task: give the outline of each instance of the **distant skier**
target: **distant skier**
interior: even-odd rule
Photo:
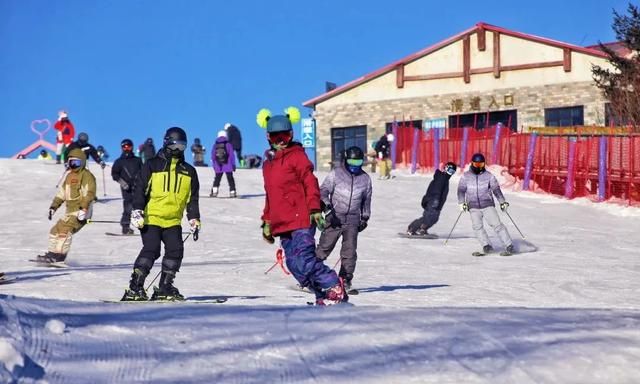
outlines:
[[[235,153],[235,158],[239,161],[241,169],[245,167],[245,166],[242,154],[242,140],[241,133],[238,127],[230,123],[226,123],[223,129],[227,132],[227,137],[232,146]]]
[[[471,215],[472,227],[482,247],[482,252],[474,252],[474,255],[480,256],[494,251],[490,243],[489,238],[483,226],[483,218],[489,224],[498,235],[505,247],[505,251],[501,254],[507,256],[512,254],[515,250],[510,236],[505,226],[502,224],[497,212],[493,198],[493,194],[497,198],[502,211],[506,211],[509,205],[506,201],[495,176],[486,170],[485,165],[485,159],[484,155],[480,153],[475,153],[472,158],[470,170],[465,172],[460,180],[458,187],[457,195],[460,206],[463,211],[469,211]]]
[[[140,157],[143,163],[144,163],[152,158],[156,155],[156,150],[154,144],[153,139],[149,137],[146,140],[141,146],[140,144],[139,151]]]
[[[204,163],[204,156],[206,152],[206,148],[202,145],[200,140],[199,138],[195,138],[193,143],[191,147],[192,156],[194,160],[194,166],[206,166],[208,165]]]
[[[244,158],[244,163],[246,167],[250,169],[255,168],[260,168],[262,163],[262,157],[255,154],[251,154],[249,155],[245,155]]]
[[[52,156],[47,151],[43,149],[44,150],[41,150],[37,158],[39,160],[52,160]]]
[[[391,145],[389,138],[394,136],[390,134],[385,134],[378,140],[375,146],[375,149],[377,156],[379,168],[379,175],[378,179],[382,180],[391,178],[390,174],[392,165],[390,157]]]
[[[75,130],[74,126],[70,120],[66,111],[58,111],[58,120],[54,126],[55,130],[58,131],[56,138],[57,147],[56,150],[56,163],[60,165],[63,160],[66,164],[66,158],[62,159],[63,154],[68,153],[67,147],[71,144],[75,135]]]
[[[76,148],[70,151],[67,163],[69,169],[50,206],[48,213],[49,220],[51,220],[56,210],[64,203],[66,207],[65,216],[59,220],[50,230],[48,252],[44,255],[37,256],[37,261],[45,263],[64,262],[71,247],[72,235],[80,230],[91,216],[92,204],[96,198],[96,181],[94,176],[86,167],[86,157],[82,149]]]
[[[104,146],[100,145],[96,148],[96,150],[98,155],[103,161],[107,161],[109,157],[109,155]]]
[[[133,209],[131,215],[131,224],[140,229],[143,246],[135,262],[129,285],[121,301],[136,301],[149,300],[144,287],[144,282],[155,262],[161,255],[161,243],[164,243],[165,254],[163,258],[159,288],[155,288],[151,300],[184,300],[184,297],[173,284],[175,277],[181,266],[184,250],[181,223],[185,209],[191,231],[196,241],[201,226],[199,207],[199,183],[196,169],[185,161],[184,154],[187,144],[187,136],[184,130],[178,127],[172,127],[165,132],[163,148],[156,156],[145,163],[136,181],[134,189]]]
[[[301,287],[307,287],[316,294],[316,305],[334,304],[348,300],[342,280],[315,255],[315,228],[323,230],[324,222],[321,211],[318,181],[313,173],[313,165],[307,157],[301,144],[293,141],[293,124],[300,120],[300,113],[295,107],[289,107],[286,111],[286,116],[280,115],[272,116],[270,111],[263,109],[257,115],[258,126],[266,128],[270,149],[262,167],[266,196],[262,219],[262,236],[270,245],[275,242],[274,237],[280,237],[281,245],[284,250],[287,266]]]
[[[220,131],[212,149],[211,158],[212,166],[215,173],[215,176],[212,188],[210,193],[210,197],[218,197],[219,187],[223,174],[225,174],[229,185],[229,197],[233,198],[237,197],[235,181],[233,174],[236,168],[234,151],[232,145],[228,140],[226,131]]]
[[[120,222],[122,229],[122,234],[128,235],[135,233],[130,227],[130,219],[133,201],[133,191],[136,179],[141,170],[142,162],[140,158],[135,156],[133,152],[133,142],[129,139],[125,139],[121,141],[122,155],[115,161],[112,167],[111,173],[113,180],[119,183],[123,200],[123,211]]]
[[[455,174],[457,166],[453,163],[448,161],[444,168],[444,172],[437,169],[434,174],[433,180],[430,182],[425,194],[422,198],[421,203],[423,210],[422,217],[418,218],[408,225],[407,234],[411,236],[424,236],[429,235],[428,229],[435,225],[439,219],[441,211],[446,201],[449,190],[449,183],[451,176]]]
[[[89,143],[89,137],[87,133],[81,132],[78,136],[77,140],[71,143],[66,150],[64,158],[67,158],[67,154],[72,150],[77,148],[82,150],[84,152],[87,159],[90,155],[94,160],[94,161],[100,165],[103,170],[107,164],[104,161],[99,155],[96,149],[93,145]]]
[[[344,281],[344,286],[348,293],[351,289],[357,258],[357,246],[358,234],[366,228],[371,214],[371,204],[372,186],[370,177],[362,168],[364,161],[364,153],[359,147],[353,146],[345,150],[344,163],[330,171],[320,187],[320,192],[324,210],[326,226],[320,237],[316,252],[317,259],[326,260],[336,245],[338,240],[342,237],[340,253],[341,263],[339,275]]]

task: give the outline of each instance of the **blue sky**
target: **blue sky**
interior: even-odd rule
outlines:
[[[3,133],[0,157],[12,156],[37,138],[30,130],[31,120],[45,118],[55,121],[58,109],[68,110],[77,132],[86,131],[94,145],[104,145],[113,157],[118,154],[120,141],[127,136],[137,145],[148,136],[160,143],[165,129],[176,124],[186,129],[190,141],[198,136],[208,148],[226,121],[236,124],[242,131],[245,153],[261,153],[266,147],[264,132],[255,124],[255,114],[264,106],[277,114],[290,105],[299,106],[304,117],[310,112],[300,103],[323,92],[325,81],[342,84],[466,29],[481,21],[522,32],[580,45],[587,45],[615,40],[611,27],[613,9],[625,14],[628,1],[464,1],[446,2],[424,1],[267,1],[69,0],[0,0],[0,128]],[[51,132],[46,138],[55,141]]]

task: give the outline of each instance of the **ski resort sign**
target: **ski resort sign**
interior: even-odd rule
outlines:
[[[302,144],[304,148],[315,148],[315,123],[314,119],[310,118],[305,118],[301,120],[301,129],[302,133],[301,136]]]

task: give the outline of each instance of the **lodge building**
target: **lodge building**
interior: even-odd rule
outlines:
[[[609,124],[606,101],[593,81],[591,69],[594,64],[603,67],[610,67],[605,54],[596,47],[583,47],[514,31],[479,22],[473,27],[439,43],[408,56],[303,103],[306,107],[313,108],[316,127],[316,151],[318,169],[326,170],[332,161],[338,160],[341,151],[354,144],[366,149],[383,134],[389,131],[393,121],[413,121],[413,126],[424,127],[425,122],[438,122],[450,127],[473,127],[480,129],[500,123],[514,131],[527,131],[530,127],[592,125],[601,126]]]

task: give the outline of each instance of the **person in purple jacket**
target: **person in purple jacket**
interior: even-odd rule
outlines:
[[[217,197],[223,173],[226,175],[230,190],[229,197],[233,198],[237,197],[235,182],[233,174],[236,168],[235,165],[235,157],[233,148],[231,144],[227,139],[227,135],[225,131],[220,131],[214,144],[211,156],[212,166],[215,172],[215,176],[212,189],[211,190],[210,197]]]
[[[495,176],[486,170],[484,154],[476,153],[472,158],[470,170],[465,172],[459,182],[457,193],[458,201],[462,210],[470,212],[472,223],[472,227],[483,248],[482,252],[474,252],[473,256],[481,256],[494,251],[483,225],[483,218],[491,226],[505,246],[505,251],[500,254],[507,257],[515,252],[514,247],[510,236],[506,228],[502,223],[495,207],[493,196],[497,198],[502,211],[506,211],[509,205],[506,201]]]

